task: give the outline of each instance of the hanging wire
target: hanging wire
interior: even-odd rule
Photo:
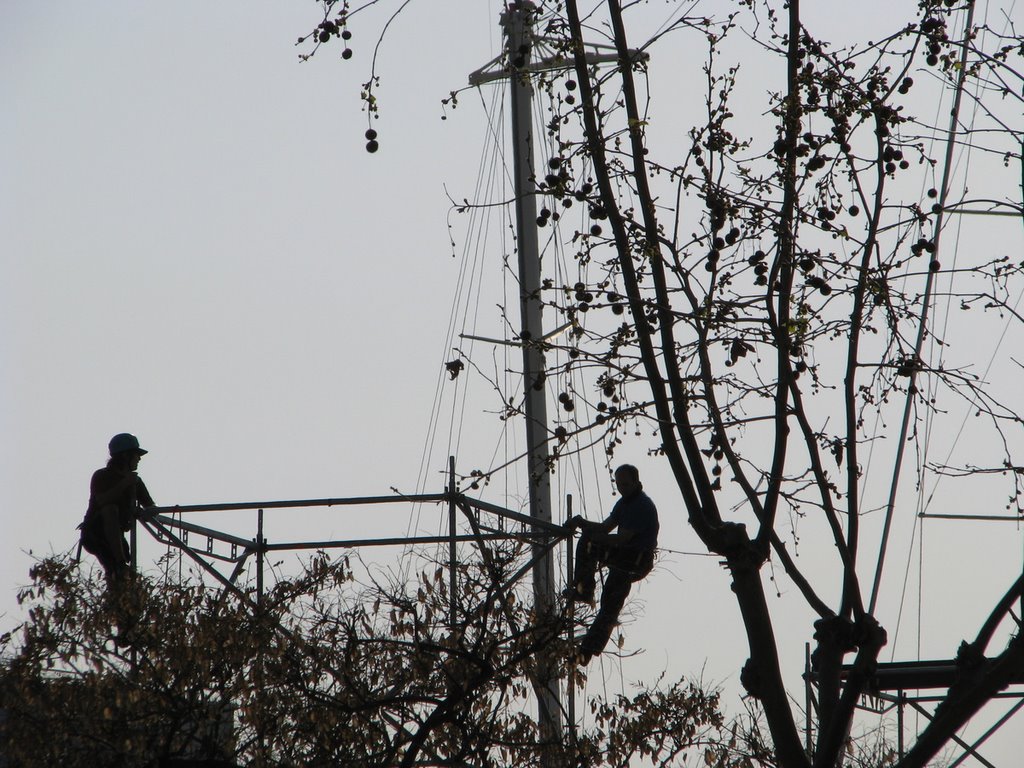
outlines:
[[[458,346],[457,336],[476,326],[483,277],[486,272],[484,261],[486,239],[490,218],[476,206],[468,206],[467,234],[461,253],[460,264],[451,302],[448,325],[436,377],[434,398],[422,450],[417,480],[417,493],[423,493],[436,473],[435,451],[446,413],[446,455],[457,457],[462,438],[468,394],[468,376],[449,377],[445,364]],[[494,115],[501,117],[500,109],[492,105],[501,102],[500,89],[493,89],[491,109],[486,106],[484,112],[488,119],[488,139],[482,143],[473,196],[474,200],[487,199],[493,189],[495,177],[501,167],[500,141],[495,140]],[[415,505],[408,520],[407,535],[420,526],[422,505]],[[411,561],[406,559],[403,574],[407,576]],[[444,526],[444,515],[438,515],[438,527]]]
[[[896,456],[894,464],[882,535],[868,610],[870,614],[874,613],[878,597],[896,499],[911,415],[914,408],[916,369],[911,369]],[[963,48],[949,127],[941,188],[939,192],[939,212],[936,217],[934,242],[936,254],[944,222],[943,210],[948,199],[952,161],[958,133],[960,109],[967,70],[966,63],[968,48],[965,42]],[[929,269],[926,281],[913,357],[918,360],[925,340],[928,323],[929,310],[934,299],[935,272]],[[974,4],[969,4],[967,11],[967,16],[964,26],[966,37],[973,24]]]
[[[978,80],[975,84],[974,106],[956,162],[957,169],[962,168],[960,175],[964,178],[969,177],[973,144],[973,132],[978,116],[981,90],[988,85],[989,80]],[[953,263],[947,277],[948,290],[946,292],[944,314],[942,325],[942,338],[948,338],[952,312],[953,282],[959,257],[959,249],[963,232],[963,218],[956,221],[956,233],[952,251]],[[920,507],[919,514],[926,512],[942,477],[936,478],[932,493],[924,498],[925,471],[934,421],[934,413],[929,410],[926,414],[926,436],[923,446],[924,450],[918,470],[919,476],[919,486],[922,490],[918,495]],[[943,369],[945,361],[944,353],[945,345],[940,343],[935,333],[930,335],[930,346],[932,353],[932,359],[938,358],[937,368]],[[964,420],[950,447],[947,459],[953,454],[967,418],[966,414]],[[990,370],[1000,345],[998,342],[986,366],[985,375]],[[935,395],[938,384],[934,379],[929,379],[931,396]],[[971,408],[976,400],[972,399]],[[981,28],[985,28],[983,20]]]
[[[918,509],[908,553],[908,565],[911,560],[910,555],[914,547],[917,525],[921,524],[920,549],[924,543],[922,518],[933,502],[942,479],[942,475],[934,477],[930,490],[926,490],[927,481],[925,470],[930,449],[934,418],[934,412],[925,411],[925,438],[922,445],[923,449],[917,469],[919,482]],[[962,176],[969,172],[973,143],[971,137],[979,112],[980,92],[991,83],[991,77],[977,81],[975,88],[975,106],[968,123],[967,136],[957,160],[957,168],[962,170]],[[943,336],[948,333],[951,324],[952,282],[959,253],[959,247],[963,231],[962,220],[957,221],[955,244],[953,250],[953,266],[949,275],[950,290],[947,291],[943,324]],[[956,432],[953,436],[943,463],[949,462],[958,445],[977,400],[975,395],[964,409],[964,416]],[[917,632],[917,657],[919,661],[922,629],[923,575],[923,563],[919,552]],[[1008,332],[1010,320],[1008,318],[996,341],[980,379],[987,380]],[[934,367],[944,367],[944,347],[933,337],[932,344],[933,354],[937,354],[939,361]],[[895,639],[898,635],[907,585],[906,575],[894,637],[893,652],[895,652]],[[1024,296],[1024,287],[1012,307],[1015,312]],[[934,396],[935,392],[932,388],[930,396]]]
[[[893,658],[896,651],[896,639],[899,634],[907,592],[909,572],[918,526],[923,526],[922,516],[931,500],[925,496],[926,469],[935,423],[935,412],[926,408],[923,417],[923,436],[916,454],[915,474],[917,479],[916,510],[911,537],[908,546],[905,570],[892,646]],[[958,221],[952,251],[953,265],[948,274],[948,287],[941,315],[944,339],[949,328],[953,290],[952,283],[959,257],[959,249],[962,230],[962,221]],[[931,367],[942,369],[944,365],[944,347],[933,332],[929,339],[929,359],[938,358],[938,362]],[[918,573],[917,624],[918,650],[914,657],[920,660],[921,613],[922,609],[923,574]],[[966,155],[966,165],[963,170],[963,176],[969,173],[971,138],[971,129],[968,127],[966,140],[956,160],[956,168]],[[947,179],[952,176],[949,165],[953,159],[948,150],[942,183],[944,200],[948,189]],[[930,376],[927,380],[929,402],[937,396],[938,382]],[[938,125],[943,108],[941,99],[936,107],[936,113],[931,125]],[[977,117],[977,99],[975,99],[975,109],[968,124],[972,129]],[[931,142],[932,147],[939,143],[938,131],[933,128]],[[939,300],[935,299],[935,317],[940,317]],[[927,182],[922,178],[920,193],[924,193]]]
[[[920,517],[915,517],[906,562],[898,609],[890,647],[890,661],[894,661],[897,651],[903,614],[906,603],[910,574],[913,561],[912,553],[917,543],[919,551],[921,547],[917,539],[919,529],[923,530],[923,525]],[[917,601],[916,609],[918,622],[917,629],[917,641],[919,649],[920,643],[920,615],[922,599],[922,588],[920,567],[919,563]],[[919,650],[916,659],[920,660]]]
[[[918,572],[918,599],[916,609],[916,638],[914,658],[920,662],[923,638],[924,572],[925,528],[921,520],[920,531],[920,541],[918,552],[917,568]],[[921,726],[921,710],[914,708],[914,725],[915,733],[919,733]]]

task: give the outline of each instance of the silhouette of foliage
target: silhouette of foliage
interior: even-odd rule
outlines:
[[[139,576],[113,597],[88,571],[61,557],[39,561],[21,598],[29,619],[3,641],[0,704],[7,713],[2,732],[4,754],[12,766],[174,765],[174,761],[203,760],[222,765],[479,766],[537,766],[543,746],[527,709],[529,667],[542,647],[567,655],[555,627],[537,626],[516,585],[503,581],[518,553],[496,549],[489,564],[467,562],[459,569],[458,621],[452,625],[446,575],[433,567],[408,580],[397,574],[380,573],[361,584],[346,558],[312,557],[302,575],[280,581],[257,602],[255,593],[214,590],[195,578],[182,582]],[[579,766],[627,765],[638,754],[667,766],[688,749],[705,751],[724,767],[752,765],[718,710],[718,696],[681,682],[663,690],[639,689],[635,696],[593,701],[594,723],[572,744],[558,746]]]

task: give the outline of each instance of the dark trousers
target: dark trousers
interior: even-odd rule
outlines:
[[[595,655],[601,652],[609,640],[633,583],[645,577],[653,567],[653,553],[632,548],[594,542],[585,533],[577,543],[575,566],[575,587],[577,594],[586,599],[592,599],[596,589],[596,573],[601,566],[607,567],[607,574],[601,596],[599,609],[592,623],[581,641],[580,650],[587,655]]]
[[[123,580],[130,570],[127,554],[129,550],[128,544],[123,535],[119,537],[119,541],[109,541],[102,528],[96,525],[84,524],[82,528],[81,539],[82,548],[94,556],[103,567],[108,585],[113,585]]]

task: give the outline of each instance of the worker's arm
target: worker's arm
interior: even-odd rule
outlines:
[[[155,506],[155,503],[141,478],[136,476],[137,480],[136,497],[138,504],[145,510]],[[151,512],[148,516],[152,516]]]
[[[93,476],[91,483],[91,502],[98,507],[116,502],[124,492],[139,480],[138,476],[133,473],[119,474],[109,470],[99,470]]]
[[[597,530],[588,534],[593,541],[600,543],[614,545],[625,545],[632,539],[634,535],[633,531],[625,530],[621,529],[613,533],[606,530]]]
[[[617,524],[610,518],[600,522],[591,521],[577,515],[569,520],[568,526],[573,529],[579,529],[593,541],[608,544],[626,544],[633,536],[633,531],[620,529],[616,532],[612,532]]]
[[[122,530],[128,530],[133,516],[148,520],[154,514],[148,510],[156,505],[141,478],[134,472],[118,472],[108,469],[101,469],[94,474],[91,484],[91,504],[98,508],[102,508],[112,504],[121,510],[122,517],[119,523]],[[135,509],[128,508],[125,494],[134,491]]]
[[[588,520],[580,515],[576,515],[567,522],[567,527],[573,530],[581,530],[585,533],[590,534],[599,533],[607,533],[614,527],[614,523],[609,520],[598,522]]]

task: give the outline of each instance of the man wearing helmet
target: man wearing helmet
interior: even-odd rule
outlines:
[[[154,506],[153,498],[137,473],[139,461],[146,453],[135,436],[127,433],[114,435],[109,444],[110,457],[107,466],[96,471],[91,478],[89,506],[83,522],[80,526],[82,547],[95,556],[102,566],[109,586],[121,581],[129,570],[130,550],[124,535],[130,529],[140,510]]]

